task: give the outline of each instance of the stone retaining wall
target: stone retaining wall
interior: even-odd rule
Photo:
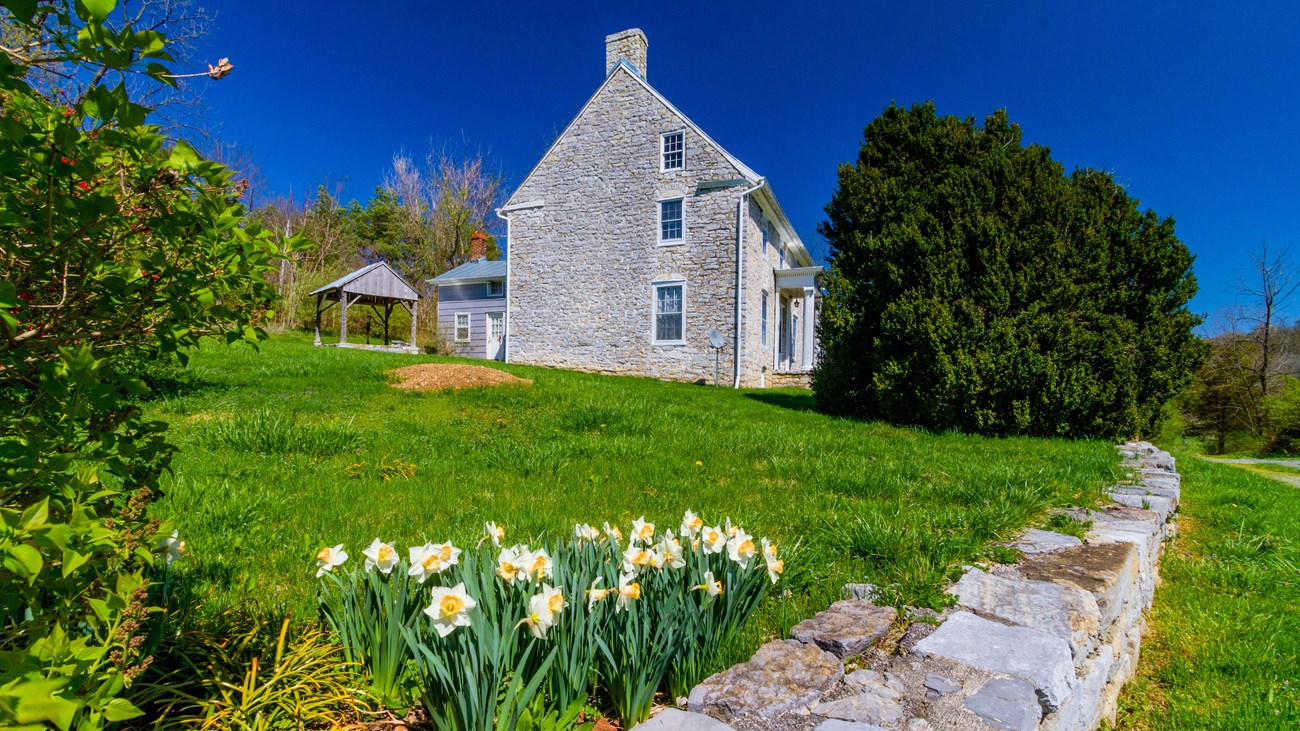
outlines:
[[[1114,718],[1120,688],[1135,673],[1144,625],[1143,613],[1151,604],[1157,582],[1157,563],[1164,540],[1174,531],[1181,482],[1172,456],[1142,441],[1119,446],[1132,482],[1109,489],[1114,504],[1099,510],[1072,510],[1076,517],[1093,523],[1085,539],[1034,529],[1026,530],[1013,545],[1022,552],[1017,564],[971,568],[948,590],[957,602],[942,614],[912,609],[913,620],[899,637],[896,610],[871,603],[869,584],[845,587],[850,597],[792,628],[793,639],[767,643],[750,660],[705,680],[690,694],[686,711],[669,710],[637,728],[760,731],[857,731],[953,729],[963,730],[1089,731]]]

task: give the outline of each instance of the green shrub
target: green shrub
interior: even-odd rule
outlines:
[[[973,118],[939,117],[931,102],[906,109],[892,105],[866,127],[857,163],[840,165],[838,186],[819,229],[830,243],[831,263],[819,325],[823,352],[812,384],[821,410],[943,430],[954,429],[981,434],[1119,438],[1156,432],[1163,404],[1187,384],[1205,349],[1191,331],[1201,320],[1186,308],[1196,288],[1190,251],[1174,234],[1173,221],[1138,209],[1138,202],[1107,174],[1081,168],[1068,176],[1044,146],[1021,144],[1021,131],[999,110],[978,126]]]
[[[223,166],[203,160],[188,143],[168,139],[145,121],[150,110],[131,101],[122,77],[168,84],[166,40],[159,31],[108,20],[114,1],[5,3],[5,37],[24,39],[0,56],[0,94],[4,112],[0,130],[0,213],[0,405],[0,510],[0,727],[99,729],[140,715],[126,693],[148,668],[158,637],[149,633],[153,602],[147,576],[163,525],[146,512],[175,449],[165,441],[165,425],[144,418],[137,401],[149,392],[139,369],[138,353],[181,354],[205,337],[255,342],[275,294],[263,277],[279,247],[255,225],[243,226],[242,189]],[[59,89],[33,87],[57,66]]]

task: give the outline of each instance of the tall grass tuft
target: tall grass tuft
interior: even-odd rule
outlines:
[[[350,422],[319,423],[308,421],[296,413],[281,410],[259,409],[228,419],[215,422],[201,437],[204,447],[265,454],[286,454],[293,453],[322,457],[350,452],[365,447],[365,433]]]

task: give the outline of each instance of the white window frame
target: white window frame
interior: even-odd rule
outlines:
[[[657,212],[657,240],[659,246],[675,246],[684,244],[686,240],[685,211],[685,197],[677,196],[668,198],[660,199],[656,202]],[[676,201],[680,204],[680,224],[681,234],[679,238],[673,239],[663,239],[663,232],[664,218],[663,220],[664,204]]]
[[[653,345],[685,345],[685,333],[686,301],[687,289],[685,280],[671,280],[657,281],[651,284],[651,340]],[[679,287],[681,291],[681,311],[679,315],[681,319],[681,338],[674,340],[659,340],[657,325],[659,313],[657,309],[658,303],[658,290],[667,287]]]
[[[471,313],[467,312],[456,312],[454,315],[454,333],[453,331],[454,342],[461,343],[467,343],[472,341],[472,320]],[[466,325],[464,327],[466,335],[463,339],[460,336],[460,320],[463,315]]]
[[[761,294],[761,344],[765,347],[768,343],[769,319],[770,297],[767,290],[763,290]]]
[[[486,283],[487,291],[487,297],[504,297],[504,281],[489,281]],[[494,287],[496,290],[494,293]]]
[[[660,172],[673,172],[684,171],[685,167],[685,128],[661,133],[659,149],[660,157]],[[667,167],[667,156],[668,152],[665,148],[668,138],[675,135],[680,135],[681,139],[681,164],[677,167]]]

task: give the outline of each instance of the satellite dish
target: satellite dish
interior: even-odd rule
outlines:
[[[724,337],[722,333],[715,328],[710,330],[707,334],[708,341],[711,346],[716,349],[720,349],[724,344]]]

